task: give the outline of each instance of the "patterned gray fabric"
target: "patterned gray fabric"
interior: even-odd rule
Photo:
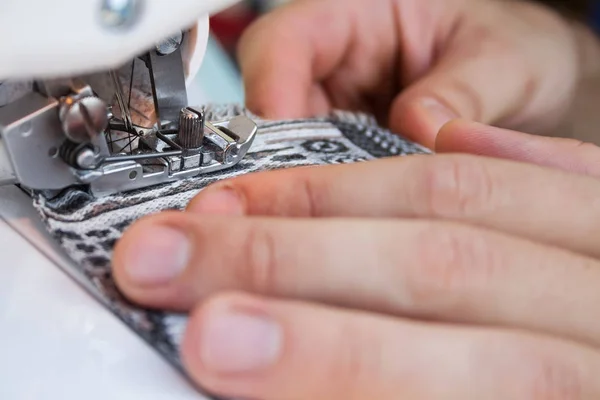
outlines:
[[[79,267],[78,273],[91,282],[95,293],[112,312],[146,340],[177,368],[181,369],[178,348],[187,320],[185,315],[143,309],[129,302],[120,294],[111,277],[110,263],[113,246],[128,226],[140,217],[165,210],[181,210],[203,188],[216,181],[252,172],[301,166],[360,162],[376,158],[423,153],[427,150],[379,127],[374,119],[366,115],[344,112],[335,112],[326,118],[282,121],[266,121],[249,114],[245,109],[237,106],[208,106],[207,111],[208,120],[219,120],[243,113],[255,119],[259,126],[259,134],[247,157],[236,167],[230,170],[148,189],[98,199],[94,198],[83,189],[71,188],[55,198],[47,198],[44,193],[34,193],[34,203],[50,233],[56,238]]]

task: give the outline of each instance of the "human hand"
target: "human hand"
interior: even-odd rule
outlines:
[[[129,298],[146,306],[186,311],[193,310],[181,349],[187,371],[204,388],[224,396],[265,400],[362,399],[595,399],[600,397],[600,323],[595,305],[600,304],[600,148],[567,140],[537,137],[456,121],[441,130],[436,149],[439,153],[462,151],[534,162],[538,165],[479,156],[448,154],[413,156],[347,165],[282,170],[248,175],[208,187],[190,204],[186,213],[171,212],[149,217],[133,225],[118,244],[114,256],[114,277]]]
[[[546,133],[559,123],[566,112],[582,68],[573,29],[567,21],[543,6],[524,1],[470,0],[392,0],[384,1],[360,0],[297,0],[267,15],[249,29],[241,40],[239,56],[245,84],[248,107],[257,113],[275,119],[301,117],[327,113],[332,107],[366,111],[376,115],[393,130],[431,148],[440,127],[451,119],[461,118],[533,133]]]

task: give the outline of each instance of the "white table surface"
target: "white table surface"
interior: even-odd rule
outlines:
[[[56,399],[119,400],[143,399],[148,400],[182,400],[202,398],[184,378],[156,352],[123,323],[116,318],[67,273],[70,262],[45,233],[27,195],[15,187],[0,188],[0,275],[0,400]]]
[[[0,400],[133,400],[198,400],[204,399],[182,376],[145,342],[106,309],[67,273],[69,260],[45,232],[29,198],[14,186],[0,187]],[[195,86],[189,90],[190,103],[242,101],[241,86],[233,70],[215,43],[211,43]],[[210,95],[218,82],[223,83],[216,97]]]

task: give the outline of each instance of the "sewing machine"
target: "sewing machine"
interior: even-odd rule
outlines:
[[[193,79],[204,55],[208,33],[208,13],[217,7],[231,4],[232,0],[179,0],[175,3],[167,0],[35,1],[11,0],[0,13],[0,80],[4,101],[0,105],[0,166],[3,184],[18,184],[27,189],[59,192],[70,186],[86,186],[94,196],[103,196],[197,176],[233,167],[244,157],[255,137],[257,125],[246,116],[237,116],[225,121],[207,121],[204,108],[188,104],[186,82]],[[68,15],[75,21],[57,27],[51,25]],[[14,35],[18,25],[19,35]]]
[[[138,398],[164,400],[202,399],[198,392],[151,348],[98,303],[67,274],[72,263],[46,234],[31,205],[27,190],[58,191],[71,185],[85,185],[97,196],[159,184],[233,166],[243,158],[256,133],[256,124],[243,116],[224,121],[207,121],[202,108],[188,104],[188,95],[203,61],[208,41],[208,15],[236,1],[232,0],[100,0],[96,1],[66,0],[43,1],[4,0],[0,17],[0,163],[0,255],[0,399],[123,399]],[[131,113],[137,95],[137,104],[153,104],[144,112]],[[135,81],[136,69],[148,78]]]

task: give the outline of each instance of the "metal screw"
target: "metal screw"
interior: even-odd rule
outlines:
[[[96,156],[93,150],[87,148],[79,152],[76,159],[77,164],[80,168],[85,169],[93,169],[96,163]]]
[[[81,143],[86,142],[102,133],[108,127],[109,119],[109,114],[107,106],[105,102],[99,98],[91,96],[78,99],[73,97],[68,97],[64,99],[59,112],[59,117],[62,124],[63,131],[68,138],[77,143]]]
[[[239,150],[237,146],[233,145],[232,145],[225,151],[224,162],[227,163],[232,163],[239,154]]]
[[[139,15],[141,6],[141,0],[102,0],[101,11],[101,21],[104,26],[110,28],[123,28],[130,27]]]

